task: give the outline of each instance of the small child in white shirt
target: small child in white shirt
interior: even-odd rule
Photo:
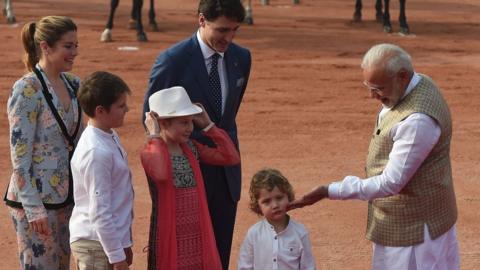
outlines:
[[[264,169],[259,171],[253,176],[250,187],[250,209],[257,214],[265,216],[263,220],[253,225],[248,231],[240,250],[238,262],[238,270],[268,270],[272,269],[291,270],[295,270],[299,269],[306,270],[316,269],[309,238],[306,228],[301,224],[293,220],[286,214],[288,203],[294,200],[294,195],[292,187],[288,181],[278,170],[272,169]]]
[[[114,129],[123,125],[125,115],[128,111],[127,99],[131,92],[123,80],[117,76],[107,72],[100,71],[92,74],[83,81],[78,94],[78,98],[82,108],[89,118],[88,126],[83,132],[71,161],[74,197],[75,204],[69,224],[71,249],[78,269],[83,270],[89,269],[94,270],[123,270],[128,269],[133,260],[131,227],[133,218],[133,202],[134,194],[132,185],[131,174],[127,161],[127,156]]]

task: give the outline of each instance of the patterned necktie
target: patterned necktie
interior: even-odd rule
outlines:
[[[215,113],[219,116],[221,116],[222,106],[222,95],[221,88],[220,79],[218,71],[218,58],[221,56],[217,53],[216,53],[211,56],[213,57],[212,58],[211,67],[209,75],[209,84],[214,101],[215,109]]]

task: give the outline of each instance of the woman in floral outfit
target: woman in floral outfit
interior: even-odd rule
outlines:
[[[20,262],[22,269],[43,269],[47,270],[68,269],[70,256],[68,224],[73,206],[69,159],[83,128],[80,108],[75,94],[80,82],[78,77],[64,72],[72,70],[73,61],[77,55],[77,27],[70,18],[57,16],[47,16],[36,22],[27,23],[22,29],[22,40],[25,50],[25,66],[30,72],[15,82],[8,100],[8,115],[10,130],[10,138],[11,156],[13,171],[5,197],[17,234]]]

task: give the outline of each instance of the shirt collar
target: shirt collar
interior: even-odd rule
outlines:
[[[420,81],[421,80],[421,76],[417,73],[415,71],[410,81],[404,94],[402,98],[403,98],[411,92],[417,85]]]
[[[402,100],[415,88],[422,78],[418,73],[414,72],[414,73],[403,95],[400,100]],[[389,108],[382,104],[382,110],[387,111],[388,111],[392,108]]]
[[[290,221],[290,217],[287,213],[287,225],[283,231],[277,233],[275,230],[273,225],[269,223],[267,219],[265,218],[263,219],[264,225],[268,227],[271,231],[273,233],[278,235],[283,233],[289,229],[291,223]]]
[[[89,122],[88,123],[88,127],[92,128],[92,130],[100,136],[101,136],[106,138],[117,137],[117,135],[114,129],[111,129],[112,133],[109,133],[101,129],[94,126]]]
[[[218,52],[209,47],[202,39],[200,35],[200,29],[199,29],[196,34],[197,39],[201,49],[204,60],[206,60],[210,58],[213,54],[218,53],[223,59],[224,55],[224,52]]]

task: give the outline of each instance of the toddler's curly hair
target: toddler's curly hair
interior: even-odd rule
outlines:
[[[272,191],[276,186],[281,192],[286,193],[289,201],[290,202],[294,200],[294,194],[293,189],[287,178],[281,174],[281,172],[275,169],[269,168],[265,168],[258,171],[252,178],[250,185],[249,193],[250,197],[249,207],[255,214],[262,215],[258,202],[259,195],[261,189],[265,189],[268,191]]]

